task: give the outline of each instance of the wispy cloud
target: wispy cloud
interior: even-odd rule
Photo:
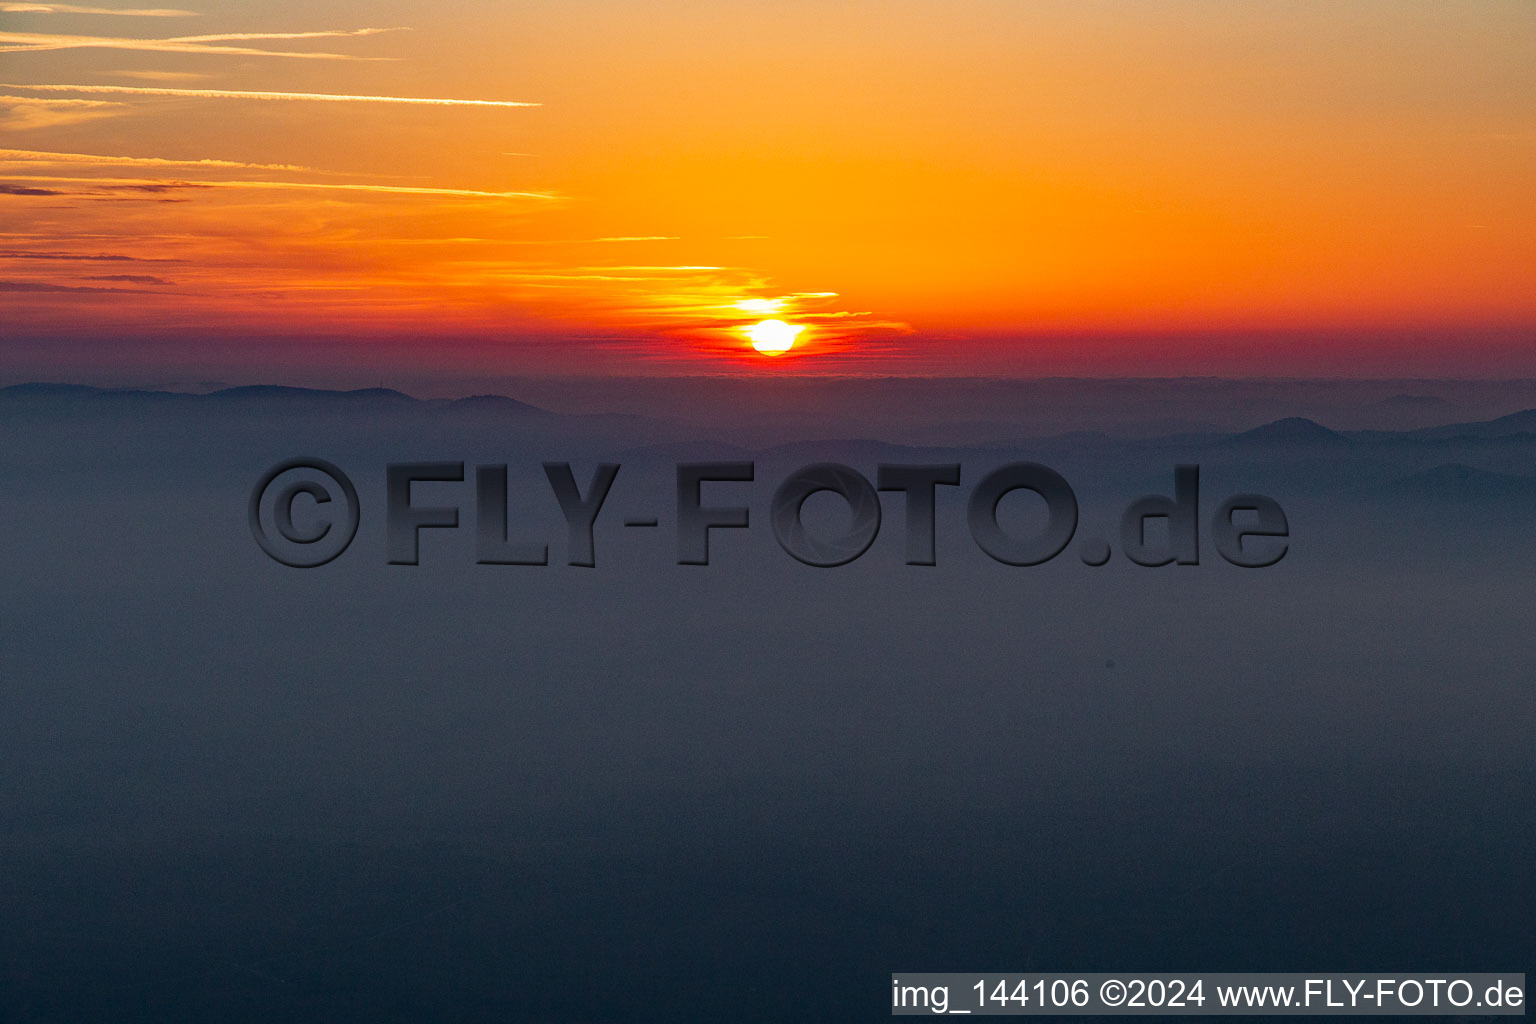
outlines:
[[[542,106],[535,102],[468,99],[293,92],[122,86],[78,84],[44,84],[0,83],[0,87],[52,92],[65,92],[93,94],[161,96],[175,97],[373,103],[515,108]]]
[[[142,17],[167,17],[196,16],[197,12],[174,9],[117,9],[65,4],[41,3],[0,3],[0,13],[52,13],[121,16]]]
[[[353,191],[392,194],[475,198],[557,200],[559,196],[552,193],[521,191],[488,191],[446,188],[395,186],[352,183],[313,183],[258,181],[222,181],[205,183],[223,187],[261,189],[330,190]]]
[[[622,271],[627,272],[684,273],[719,271],[733,269],[719,266],[705,265],[603,265],[605,266],[581,267],[575,269],[586,271]]]
[[[118,70],[102,73],[120,77],[148,81],[161,81],[165,82],[184,81],[196,81],[210,78],[209,74],[194,72],[183,72],[160,70]]]
[[[364,245],[387,244],[394,246],[484,246],[498,249],[503,248],[585,246],[603,244],[678,240],[680,236],[615,236],[595,238],[489,238],[477,236],[410,237],[388,236],[379,236],[369,238],[333,239],[332,244],[339,245],[360,244]]]
[[[24,186],[7,183],[0,183],[0,195],[27,196],[61,196],[69,193],[58,190],[41,188],[33,186]]]
[[[214,45],[220,42],[366,36],[394,29],[365,28],[356,30],[335,30],[298,33],[241,33],[149,39],[125,37],[85,36],[0,31],[0,52],[29,52],[87,48],[132,50],[136,51],[283,57],[302,59],[345,60],[386,60],[391,58],[358,56],[320,52],[281,51],[247,47]]]
[[[126,109],[124,104],[110,101],[24,96],[0,95],[0,130],[24,130],[75,124],[111,115]]]
[[[314,169],[295,165],[254,163],[214,159],[199,159],[195,160],[113,156],[0,148],[0,165],[25,165],[48,164],[126,166],[153,166],[222,169],[248,169],[307,172]]]
[[[75,183],[145,190],[162,190],[192,188],[219,188],[228,189],[347,191],[369,193],[489,199],[522,199],[555,200],[561,197],[552,193],[517,191],[491,191],[463,189],[384,185],[357,183],[313,183],[309,182],[221,180],[188,182],[146,179],[109,178],[45,175],[9,175],[13,181]]]

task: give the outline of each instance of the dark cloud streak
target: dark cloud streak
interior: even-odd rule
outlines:
[[[16,281],[0,281],[0,293],[66,293],[89,294],[152,294],[140,289],[131,289],[108,287],[67,286],[41,282]]]
[[[110,281],[165,286],[174,284],[174,282],[151,275],[127,274],[116,274],[112,275],[90,275],[85,279],[95,281]]]
[[[48,251],[9,250],[0,252],[0,259],[26,259],[58,261],[125,262],[152,263],[186,263],[186,260],[167,258],[153,258],[132,256],[121,254],[95,254]]]

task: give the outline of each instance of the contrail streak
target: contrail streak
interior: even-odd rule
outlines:
[[[255,163],[214,159],[176,159],[114,156],[0,148],[0,163],[62,163],[125,166],[171,166],[196,168],[253,169],[309,172],[315,169],[296,165]]]
[[[47,175],[8,175],[4,178],[15,181],[59,182],[131,187],[154,186],[169,188],[227,188],[246,189],[356,191],[375,193],[415,195],[432,195],[475,198],[523,198],[553,200],[561,197],[550,193],[514,191],[496,191],[348,183],[323,183],[225,180],[203,181],[168,181],[160,179],[107,178]]]
[[[245,33],[154,39],[123,37],[100,37],[34,33],[0,32],[0,45],[0,52],[28,52],[83,48],[121,49],[148,52],[174,52],[286,57],[306,59],[380,60],[389,58],[372,58],[330,53],[271,51],[248,47],[208,45],[213,42],[261,39],[344,37],[371,35],[389,29],[364,29],[297,33]]]
[[[327,30],[281,33],[229,33],[171,37],[162,41],[178,43],[196,43],[230,41],[284,40],[295,39],[368,36],[382,33],[409,30],[403,27],[393,28],[366,28],[351,30]]]
[[[166,17],[195,16],[197,12],[175,9],[118,9],[62,4],[40,3],[0,3],[0,13],[55,13],[147,17]]]
[[[201,98],[256,99],[303,101],[382,103],[513,108],[543,106],[535,102],[416,97],[208,89],[185,89],[165,87],[139,87],[104,85],[0,83],[0,88],[17,88],[53,92],[73,92],[93,94],[135,95]]]
[[[0,104],[33,104],[43,106],[107,107],[121,107],[125,105],[109,101],[70,99],[60,99],[28,96],[0,95]]]

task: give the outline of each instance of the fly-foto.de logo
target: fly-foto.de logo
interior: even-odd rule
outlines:
[[[873,545],[882,524],[882,491],[905,508],[905,563],[915,566],[937,565],[937,489],[961,486],[961,464],[879,464],[874,481],[848,465],[826,462],[803,466],[776,485],[769,508],[769,525],[785,553],[808,566],[830,568],[854,562]],[[249,528],[261,549],[283,565],[307,569],[327,564],[350,546],[362,515],[356,487],[342,469],[318,458],[295,458],[271,467],[254,486],[248,505]],[[988,471],[973,487],[967,501],[965,523],[978,548],[996,561],[1016,567],[1047,563],[1069,548],[1078,531],[1079,507],[1075,491],[1058,472],[1035,462],[1014,462]],[[748,499],[757,473],[752,461],[678,463],[673,517],[679,565],[709,565],[712,532],[751,527]],[[1200,470],[1196,464],[1174,467],[1172,495],[1148,494],[1128,504],[1120,518],[1119,551],[1140,566],[1199,565],[1201,545]],[[386,466],[384,515],[388,564],[406,566],[419,564],[421,531],[460,529],[460,504],[418,503],[413,484],[465,484],[464,462],[409,462]],[[1235,566],[1260,569],[1278,563],[1289,549],[1289,522],[1279,503],[1262,495],[1243,493],[1222,500],[1206,523],[1210,541],[1221,558]],[[519,535],[509,519],[507,464],[476,465],[464,505],[472,508],[477,564],[493,566],[541,566],[550,563],[547,540]],[[543,470],[568,529],[568,565],[595,567],[594,529],[622,467],[602,462],[583,488],[567,462],[544,462]],[[838,496],[850,512],[846,531],[832,536],[809,529],[803,515],[807,499],[823,491]],[[1045,524],[1027,531],[1005,529],[997,512],[1004,497],[1022,489],[1044,500]],[[1084,565],[1103,566],[1114,556],[1109,540],[1080,538],[1076,551]],[[660,516],[625,517],[624,527],[658,528]]]

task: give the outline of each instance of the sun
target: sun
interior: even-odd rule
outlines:
[[[793,346],[798,335],[805,329],[803,325],[792,325],[781,320],[769,319],[742,329],[755,349],[759,352],[771,354],[786,352]]]

